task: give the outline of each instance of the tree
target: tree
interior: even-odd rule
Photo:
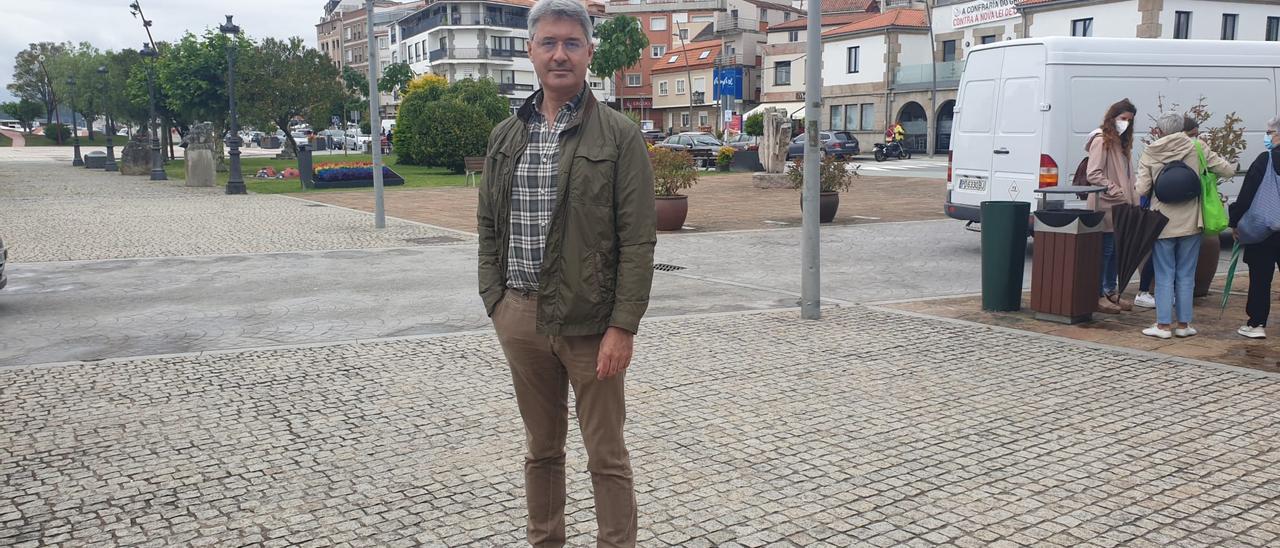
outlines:
[[[424,84],[415,89],[412,83],[409,92],[402,100],[393,137],[399,163],[442,166],[459,173],[463,172],[465,166],[464,157],[484,155],[488,135],[494,126],[509,115],[508,101],[500,95],[496,84],[489,79],[476,80],[466,79],[455,82],[442,90],[437,84]]]
[[[758,137],[763,135],[764,131],[763,117],[763,113],[755,113],[748,117],[744,123],[744,132],[749,135]]]
[[[419,92],[424,91],[428,94],[426,100],[430,101],[439,99],[449,87],[447,78],[441,75],[426,73],[413,78],[408,84],[404,92],[405,96]]]
[[[16,97],[39,102],[45,107],[46,122],[51,122],[54,118],[54,112],[57,107],[56,95],[39,59],[43,54],[46,63],[52,63],[66,54],[70,44],[59,44],[51,42],[30,43],[29,48],[18,53],[15,57],[13,80],[7,87]]]
[[[305,46],[301,38],[294,37],[286,41],[267,37],[252,48],[246,58],[237,62],[239,82],[252,93],[240,94],[240,111],[249,125],[261,128],[274,125],[286,134],[287,150],[296,151],[297,145],[290,131],[289,122],[297,116],[313,120],[327,116],[334,101],[342,96],[343,91],[338,81],[338,71],[324,54],[317,50]]]
[[[601,78],[612,79],[619,70],[631,67],[640,61],[644,51],[648,48],[649,42],[637,19],[626,15],[619,15],[596,26],[595,35],[599,40],[590,67],[591,72]]]
[[[510,116],[510,102],[501,94],[497,85],[493,80],[487,78],[477,79],[461,79],[451,84],[443,94],[442,100],[450,100],[456,103],[474,106],[482,113],[489,122],[490,128]]]
[[[127,49],[117,52],[106,52],[104,63],[108,70],[104,95],[106,112],[109,116],[113,130],[119,121],[124,121],[131,126],[140,126],[145,125],[148,109],[146,98],[146,84],[145,67],[137,50]]]
[[[43,111],[42,105],[38,102],[27,99],[21,99],[16,102],[7,102],[0,105],[0,110],[17,120],[24,129],[24,133],[31,133],[34,121],[38,118]]]
[[[366,99],[369,97],[369,82],[366,74],[356,70],[349,66],[344,66],[341,75],[343,81],[348,92],[362,97]]]
[[[405,89],[414,78],[414,73],[407,62],[399,62],[389,65],[383,72],[383,76],[379,79],[378,86],[380,92],[387,93],[396,93],[403,94]]]

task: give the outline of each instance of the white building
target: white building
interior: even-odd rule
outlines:
[[[420,10],[396,22],[396,57],[408,63],[415,74],[432,73],[445,76],[450,82],[467,78],[490,78],[497,83],[501,92],[508,97],[514,112],[538,87],[537,78],[528,55],[528,13],[533,4],[531,0],[447,0],[433,2]],[[588,82],[597,99],[603,102],[612,101],[612,85],[589,75]],[[594,21],[603,18],[602,9],[593,9],[592,14]]]

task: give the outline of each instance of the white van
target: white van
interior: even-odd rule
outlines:
[[[1024,201],[1036,208],[1035,188],[1069,184],[1077,165],[1086,155],[1083,145],[1088,134],[1099,126],[1110,104],[1127,97],[1137,106],[1134,164],[1145,146],[1139,141],[1155,123],[1161,96],[1166,110],[1176,103],[1184,111],[1203,96],[1213,117],[1205,126],[1220,125],[1224,115],[1232,111],[1242,119],[1248,146],[1239,159],[1244,170],[1261,151],[1266,121],[1280,113],[1280,43],[1268,42],[1050,37],[1007,41],[976,48],[969,53],[959,88],[952,129],[952,151],[944,212],[951,218],[980,223],[980,204],[984,201]],[[1225,193],[1234,198],[1240,183],[1238,176],[1234,182],[1222,185]]]

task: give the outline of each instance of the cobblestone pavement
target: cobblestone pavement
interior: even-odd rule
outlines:
[[[285,251],[399,247],[446,242],[460,243],[473,240],[470,236],[389,218],[387,230],[374,230],[371,215],[273,195],[227,196],[218,188],[189,188],[176,181],[152,182],[145,177],[130,177],[52,163],[0,162],[0,233],[11,250],[10,259],[15,263],[27,262]]]
[[[1032,336],[854,308],[828,309],[823,322],[803,322],[791,311],[646,321],[630,377],[628,440],[635,464],[643,546],[1016,546],[1274,545],[1280,536],[1279,376],[1124,354]],[[0,544],[23,547],[40,545],[517,546],[523,538],[522,435],[504,361],[492,335],[462,334],[424,339],[0,371]],[[569,546],[591,545],[594,524],[582,444],[572,428],[569,443]]]

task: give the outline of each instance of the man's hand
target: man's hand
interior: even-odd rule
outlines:
[[[623,372],[628,367],[633,355],[633,348],[634,334],[624,329],[616,327],[609,327],[605,333],[600,345],[597,361],[597,380],[604,380]]]

